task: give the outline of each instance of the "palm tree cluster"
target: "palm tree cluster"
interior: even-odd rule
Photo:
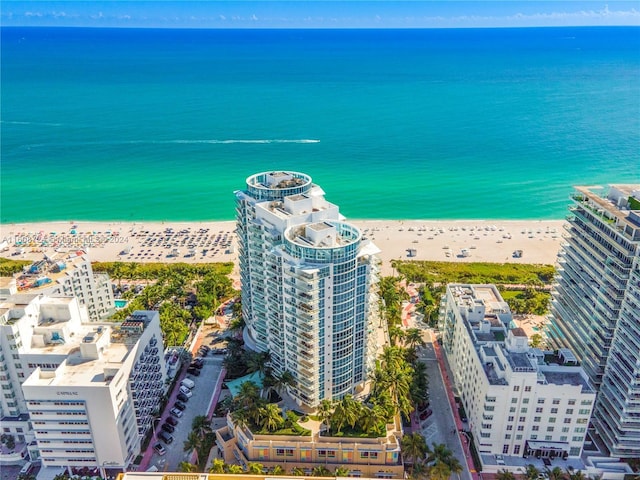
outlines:
[[[428,377],[426,371],[426,366],[423,362],[414,361],[415,351],[395,346],[385,347],[371,376],[372,384],[372,397],[381,402],[389,394],[391,403],[395,406],[395,413],[400,413],[407,417],[414,409],[414,405],[422,405],[428,401]]]
[[[294,412],[288,410],[283,417],[280,408],[276,403],[269,403],[266,399],[262,398],[260,389],[255,383],[248,381],[241,384],[238,392],[231,402],[230,407],[232,421],[238,426],[246,426],[256,433],[265,434],[277,432],[284,434],[309,434],[309,432],[298,425],[299,416]]]
[[[446,445],[433,443],[430,449],[423,436],[418,433],[413,433],[402,437],[402,452],[406,462],[411,465],[410,472],[410,478],[415,479],[448,480],[452,474],[461,472],[463,468],[458,459],[454,457],[452,452]]]
[[[525,480],[538,480],[543,472],[544,476],[550,480],[587,480],[589,477],[585,475],[582,471],[569,469],[565,470],[557,466],[551,469],[546,468],[542,471],[532,464],[528,464],[525,469],[524,474]],[[497,480],[515,480],[515,475],[510,471],[503,469],[498,472],[496,476]]]
[[[194,418],[192,422],[192,429],[184,443],[183,448],[185,452],[190,452],[197,451],[198,465],[204,465],[209,453],[215,442],[215,435],[211,427],[211,421],[204,415],[199,415]]]
[[[222,473],[257,475],[284,475],[287,473],[282,466],[276,465],[266,469],[263,464],[255,462],[248,462],[246,469],[239,465],[227,464],[221,459],[214,459],[212,467],[209,469],[209,473],[213,473],[224,474]],[[333,473],[325,465],[318,465],[312,469],[310,474],[316,477],[347,476],[349,473],[349,469],[343,466],[337,467]],[[302,467],[293,467],[289,474],[293,476],[305,476],[310,475]]]
[[[388,396],[384,398],[382,402],[375,398],[370,398],[366,404],[357,400],[351,395],[345,395],[342,399],[334,401],[322,400],[316,411],[316,415],[325,427],[324,434],[328,436],[357,436],[380,437],[386,434],[386,425],[392,418],[394,414],[394,408]]]

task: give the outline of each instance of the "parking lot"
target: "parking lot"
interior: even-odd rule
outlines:
[[[159,442],[167,450],[163,456],[154,451],[147,468],[154,466],[160,471],[178,471],[180,462],[190,460],[192,452],[184,452],[183,446],[191,430],[192,421],[197,415],[207,415],[214,393],[215,386],[222,368],[223,355],[216,355],[208,354],[204,359],[204,364],[200,376],[189,375],[185,377],[194,381],[195,385],[192,391],[193,395],[185,402],[186,407],[181,418],[176,418],[178,422],[174,432],[169,434],[174,438],[170,445],[158,439],[158,434],[162,431],[161,427],[165,422],[167,417],[171,416],[169,412],[175,403],[176,397],[179,392],[179,387],[175,387],[174,391],[162,417],[156,423],[156,427],[149,448]]]

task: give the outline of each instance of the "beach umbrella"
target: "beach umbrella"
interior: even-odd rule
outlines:
[[[75,229],[71,229],[70,233],[74,235],[76,234],[76,230]]]

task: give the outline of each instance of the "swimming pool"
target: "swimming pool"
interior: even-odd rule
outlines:
[[[121,300],[117,299],[114,301],[116,309],[117,308],[123,308],[127,305],[128,301],[126,300]]]

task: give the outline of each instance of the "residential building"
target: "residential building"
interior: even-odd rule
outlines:
[[[549,339],[555,347],[568,347],[574,352],[598,392],[592,424],[612,456],[624,458],[640,458],[640,184],[632,185],[612,185],[606,190],[594,187],[576,187],[566,226],[566,240],[558,257],[558,272],[554,289],[548,333]]]
[[[570,350],[546,351],[529,347],[525,331],[515,326],[510,310],[494,285],[448,284],[441,313],[442,344],[452,371],[453,379],[468,418],[470,431],[481,456],[496,455],[545,458],[549,459],[579,457],[582,451],[586,433],[595,398],[595,391]]]
[[[269,435],[253,433],[246,427],[233,424],[231,415],[227,415],[227,426],[216,430],[216,443],[226,463],[238,463],[245,467],[251,462],[258,462],[268,469],[278,465],[288,472],[297,467],[303,469],[307,475],[312,475],[314,467],[323,466],[332,471],[339,467],[343,467],[349,469],[348,476],[360,478],[364,477],[377,478],[400,479],[405,478],[404,468],[401,453],[401,444],[402,432],[399,415],[392,424],[387,425],[387,433],[385,437],[372,438],[362,437],[328,437],[320,434],[317,429],[308,436],[284,435]]]
[[[32,459],[41,458],[44,467],[81,467],[125,469],[140,451],[141,442],[150,429],[165,389],[165,370],[161,332],[158,312],[136,311],[125,322],[99,324],[88,321],[86,311],[75,297],[49,297],[38,294],[15,294],[0,304],[0,382],[4,396],[0,399],[3,432],[16,436],[17,441],[26,443]]]
[[[265,172],[248,177],[246,190],[236,192],[237,220],[243,315],[247,325],[244,335],[246,345],[256,351],[270,351],[272,367],[277,375],[289,370],[297,383],[287,391],[299,404],[314,408],[321,400],[340,398],[349,393],[356,394],[363,388],[377,353],[378,304],[376,289],[379,261],[376,256],[379,251],[356,227],[343,221],[337,206],[325,200],[323,191],[305,174],[294,172]]]
[[[81,251],[69,253],[56,253],[52,256],[44,255],[43,259],[35,262],[24,269],[22,273],[15,276],[15,287],[19,293],[41,293],[48,296],[73,296],[77,297],[81,305],[87,308],[90,321],[99,321],[109,317],[115,312],[115,305],[111,282],[108,275],[103,273],[94,273],[89,258]],[[0,283],[0,301],[7,290],[8,284],[11,280],[4,277]],[[3,284],[6,288],[1,288]]]

